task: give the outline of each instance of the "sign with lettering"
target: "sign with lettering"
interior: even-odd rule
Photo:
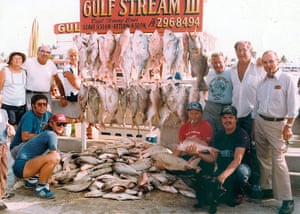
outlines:
[[[179,32],[202,31],[203,7],[203,0],[80,0],[80,33],[87,33],[95,32],[100,33],[106,33],[109,29],[114,33],[122,33],[127,27],[133,32],[136,28],[146,33],[147,32],[151,33],[156,30],[162,33],[165,29],[169,29],[175,32]]]
[[[54,27],[54,33],[57,34],[75,33],[80,33],[80,23],[78,22],[71,22],[67,23],[63,23],[55,24]]]

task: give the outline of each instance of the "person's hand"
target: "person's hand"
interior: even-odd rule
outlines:
[[[284,126],[283,131],[283,139],[286,141],[288,141],[292,136],[293,135],[292,128],[287,126]]]
[[[15,129],[12,125],[8,124],[7,127],[7,132],[8,136],[14,136],[15,134]]]
[[[68,105],[68,101],[64,98],[60,98],[60,104],[63,108],[64,107]]]
[[[185,152],[190,155],[194,155],[198,154],[197,150],[197,146],[196,145],[192,143],[191,145],[190,143],[190,145],[186,147],[186,151]]]

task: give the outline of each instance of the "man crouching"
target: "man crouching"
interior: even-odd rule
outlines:
[[[217,209],[216,208],[218,202],[223,202],[230,206],[234,206],[240,204],[245,186],[247,185],[249,177],[251,173],[250,168],[246,163],[249,149],[250,149],[250,140],[246,131],[237,127],[237,111],[235,107],[229,105],[223,107],[220,114],[221,116],[221,121],[224,129],[216,134],[211,145],[217,150],[213,150],[209,153],[203,153],[197,154],[202,160],[213,163],[216,162],[217,168],[214,174],[215,178],[211,181],[211,185],[209,185],[210,193],[217,193],[211,195],[210,202],[211,200],[209,213],[215,213]],[[190,152],[194,151],[196,154],[196,149],[192,145],[188,151]],[[215,191],[223,192],[222,196]]]
[[[60,158],[57,150],[57,146],[58,140],[57,135],[62,135],[66,124],[66,117],[62,114],[58,113],[51,116],[45,129],[39,134],[24,144],[21,148],[18,153],[15,161],[13,167],[14,174],[19,178],[28,178],[34,176],[38,174],[39,176],[37,186],[35,187],[34,194],[40,197],[45,198],[54,198],[55,194],[49,190],[49,184],[53,171],[55,167],[59,162]]]

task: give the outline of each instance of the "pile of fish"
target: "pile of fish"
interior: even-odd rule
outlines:
[[[99,197],[120,200],[133,200],[142,199],[144,194],[155,189],[173,193],[179,193],[194,198],[195,194],[193,189],[184,183],[182,179],[177,176],[167,173],[165,169],[170,170],[182,171],[188,169],[192,169],[199,170],[196,163],[190,163],[172,154],[170,150],[160,145],[156,145],[134,140],[130,138],[122,138],[113,142],[100,143],[89,147],[84,153],[61,153],[61,163],[57,165],[52,176],[52,184],[58,188],[73,192],[80,192],[85,191],[84,197]]]

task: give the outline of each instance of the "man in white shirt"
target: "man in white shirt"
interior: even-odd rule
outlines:
[[[260,163],[261,175],[261,186],[264,192],[274,193],[268,195],[273,195],[275,199],[283,201],[279,214],[289,214],[293,212],[294,208],[294,203],[292,193],[288,167],[285,158],[286,144],[284,143],[292,137],[292,126],[298,114],[298,105],[296,81],[287,73],[283,72],[279,67],[279,58],[276,52],[272,51],[266,51],[261,58],[266,75],[262,82],[259,86],[257,92],[257,103],[255,109],[256,116],[255,119],[255,137],[257,152],[257,156]]]
[[[50,47],[46,45],[41,45],[38,49],[37,57],[28,59],[24,64],[24,66],[27,72],[26,91],[26,95],[27,109],[31,109],[31,97],[36,94],[43,94],[47,96],[49,101],[50,107],[51,110],[51,88],[54,80],[61,94],[63,93],[63,86],[61,81],[57,75],[58,71],[54,63],[50,59],[49,61],[51,55],[51,51]]]
[[[257,87],[264,77],[265,73],[262,66],[259,66],[253,61],[252,56],[253,49],[251,43],[248,41],[237,41],[234,47],[239,62],[231,67],[231,78],[233,86],[232,99],[232,105],[236,107],[238,114],[238,126],[246,130],[250,137],[251,138],[253,134],[252,125],[253,117],[252,113],[256,102],[256,95]],[[259,181],[259,177],[260,175],[257,158],[256,156],[255,145],[251,144],[252,161],[254,161],[249,165],[251,166],[252,174],[250,181],[252,185],[251,197],[256,198],[260,198],[261,196]]]

